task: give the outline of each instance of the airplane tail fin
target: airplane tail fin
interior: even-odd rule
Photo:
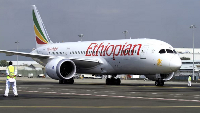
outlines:
[[[32,5],[33,8],[32,13],[33,19],[34,29],[36,41],[36,47],[39,47],[45,44],[52,43],[53,43],[50,39],[43,23],[39,13],[35,5]]]

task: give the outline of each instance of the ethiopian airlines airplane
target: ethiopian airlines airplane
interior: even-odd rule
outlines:
[[[35,33],[36,47],[31,53],[18,52],[14,51],[0,50],[0,53],[5,53],[8,55],[19,55],[33,58],[36,61],[42,65],[45,66],[45,70],[48,76],[59,81],[60,84],[73,84],[74,82],[73,77],[75,73],[79,73],[105,75],[112,75],[112,77],[106,79],[106,84],[115,84],[119,85],[121,83],[120,79],[115,77],[119,74],[130,74],[145,75],[149,79],[155,81],[155,86],[163,86],[165,81],[170,80],[173,76],[175,71],[179,69],[181,65],[181,61],[178,55],[171,45],[165,42],[159,40],[151,39],[131,39],[111,40],[89,41],[70,42],[60,43],[53,43],[50,39],[48,35],[38,11],[35,5],[33,5],[32,13]]]

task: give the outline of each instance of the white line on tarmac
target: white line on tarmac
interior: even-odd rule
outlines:
[[[78,95],[83,95],[88,96],[93,94],[75,94]]]
[[[46,93],[58,93],[56,92],[43,92]]]
[[[156,93],[151,93],[154,94],[158,94]]]
[[[94,95],[97,96],[101,96],[104,97],[109,95]]]
[[[25,91],[28,92],[40,92],[38,91]]]

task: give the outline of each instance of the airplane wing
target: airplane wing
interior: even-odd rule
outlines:
[[[7,57],[8,56],[17,55],[28,57],[35,58],[48,58],[52,57],[49,55],[45,55],[32,53],[18,52],[14,51],[0,50],[0,53],[5,53]]]
[[[67,58],[65,59],[69,59],[73,61],[76,65],[77,66],[80,68],[90,68],[98,65],[103,63],[100,59],[96,59],[88,58],[90,59],[86,58],[88,59],[84,58],[78,58],[70,57],[72,58]],[[5,53],[7,57],[8,56],[17,55],[28,57],[42,59],[46,59],[50,58],[48,59],[56,58],[56,56],[49,55],[45,55],[41,54],[32,53],[18,52],[14,51],[0,50],[0,53]]]

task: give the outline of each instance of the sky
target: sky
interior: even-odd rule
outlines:
[[[128,30],[127,38],[137,39],[138,38],[148,38],[161,40],[166,42],[177,48],[192,48],[193,30],[189,28],[193,23],[196,27],[194,31],[195,48],[200,48],[200,0],[0,0],[0,50],[12,50],[17,48],[17,44],[14,42],[19,41],[18,45],[19,49],[30,49],[35,48],[35,38],[32,17],[32,5],[36,5],[37,9],[38,9],[48,34],[53,42],[74,42],[82,40],[78,36],[80,34],[84,34],[83,41],[107,40],[124,39],[125,37],[122,31]]]

